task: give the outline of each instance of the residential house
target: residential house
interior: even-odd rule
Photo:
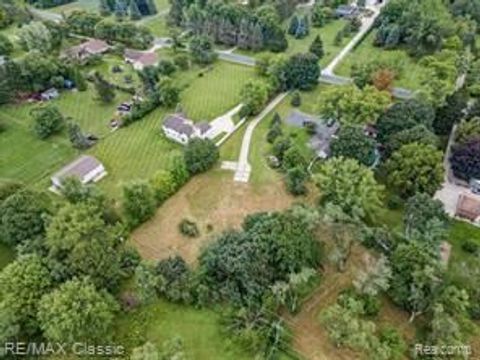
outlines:
[[[335,16],[341,18],[352,18],[358,15],[359,14],[359,10],[357,6],[353,5],[339,5],[335,10]]]
[[[204,122],[196,124],[192,121],[188,119],[181,114],[177,113],[178,114],[172,114],[167,116],[164,121],[162,125],[163,131],[167,138],[182,144],[186,144],[193,138],[199,138],[203,139],[208,138],[208,134],[211,127],[210,123]]]
[[[53,190],[58,190],[62,188],[62,182],[67,178],[72,177],[76,177],[84,184],[91,182],[96,182],[108,174],[107,173],[102,163],[98,161],[95,157],[87,155],[82,155],[74,161],[63,168],[52,176],[51,179],[53,187]]]
[[[126,49],[124,54],[124,58],[125,62],[132,65],[134,69],[138,70],[142,70],[146,67],[151,66],[156,66],[159,61],[157,54],[154,52],[144,52],[130,49]]]
[[[105,41],[97,39],[91,39],[79,45],[70,48],[64,52],[63,56],[79,62],[84,62],[93,56],[103,54],[109,50],[110,46]]]
[[[330,145],[340,127],[339,123],[332,120],[326,121],[316,116],[307,114],[297,110],[294,110],[286,117],[285,122],[289,125],[297,127],[311,127],[313,130],[313,134],[309,142],[310,147],[314,150],[319,157],[323,159],[327,158],[330,154]]]

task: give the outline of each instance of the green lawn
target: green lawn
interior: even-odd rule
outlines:
[[[165,16],[155,16],[144,20],[143,25],[144,25],[150,29],[153,35],[160,37],[166,37],[170,35],[170,29],[167,24],[167,20]]]
[[[126,63],[121,57],[112,54],[108,54],[103,56],[101,62],[95,65],[91,66],[85,68],[86,72],[87,73],[93,70],[100,72],[106,79],[113,83],[123,87],[131,87],[140,88],[142,85],[139,77],[136,70],[134,70],[132,66]],[[113,72],[112,70],[115,66],[120,67],[123,72]],[[128,75],[132,80],[129,84],[125,79]]]
[[[160,127],[163,120],[168,111],[161,109],[157,109],[140,121],[133,124],[128,127],[119,129],[101,141],[88,152],[98,158],[105,166],[108,174],[102,181],[98,183],[109,195],[116,196],[121,195],[121,186],[126,182],[137,179],[147,179],[158,170],[164,168],[169,164],[170,156],[172,153],[181,149],[180,145],[177,145],[164,137]]]
[[[181,87],[188,87],[182,91],[181,98],[181,104],[188,117],[196,121],[207,120],[211,120],[225,113],[233,108],[241,102],[240,92],[244,84],[255,77],[255,70],[252,68],[220,61],[217,61],[210,71],[206,68],[200,69],[196,66],[187,71],[180,71],[175,74],[174,78]]]
[[[30,184],[46,183],[46,179],[62,166],[70,159],[74,157],[76,152],[70,145],[67,139],[61,135],[44,141],[39,139],[33,134],[27,106],[4,106],[0,108],[0,122],[6,125],[6,130],[0,134],[0,178],[20,181]]]
[[[198,309],[188,306],[177,305],[161,300],[154,304],[121,316],[117,322],[115,342],[123,345],[130,349],[149,341],[161,348],[163,343],[178,336],[183,340],[188,358],[198,360],[250,360],[252,356],[235,344],[222,330],[219,320],[220,316],[216,312],[206,309]]]
[[[99,0],[78,0],[73,2],[59,6],[49,9],[45,9],[48,11],[59,13],[63,13],[67,14],[77,10],[97,11],[99,4]]]
[[[365,63],[374,60],[396,61],[402,64],[403,70],[398,79],[393,83],[397,86],[415,90],[421,88],[421,80],[424,69],[421,65],[418,64],[418,61],[411,57],[403,50],[386,50],[373,46],[373,42],[375,35],[375,31],[372,31],[355,50],[350,53],[335,70],[336,75],[350,76],[352,65]]]

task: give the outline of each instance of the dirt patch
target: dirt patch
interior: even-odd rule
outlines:
[[[233,182],[233,173],[229,171],[215,170],[195,177],[176,194],[158,209],[153,219],[144,224],[132,234],[131,240],[142,256],[147,259],[163,259],[173,255],[179,254],[189,263],[195,262],[202,248],[212,240],[213,235],[229,228],[239,227],[245,216],[253,212],[286,209],[296,200],[286,193],[281,179],[266,186],[260,188],[247,184]],[[196,222],[202,232],[199,238],[189,238],[181,235],[178,230],[178,225],[183,218],[187,218]]]
[[[337,348],[330,340],[326,331],[320,324],[319,317],[322,310],[335,303],[340,292],[351,285],[358,271],[365,266],[366,249],[358,245],[353,246],[344,272],[338,272],[334,266],[326,266],[323,272],[321,284],[303,304],[300,313],[293,315],[285,315],[286,322],[292,330],[292,347],[302,358],[310,360],[359,360],[368,359],[368,355],[345,348]],[[388,299],[382,299],[383,306],[378,318],[374,321],[379,326],[389,325],[399,330],[410,341],[415,332],[413,325],[408,322],[408,314],[395,307]]]

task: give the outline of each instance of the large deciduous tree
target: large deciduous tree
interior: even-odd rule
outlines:
[[[54,291],[44,296],[39,303],[38,318],[45,337],[50,341],[71,344],[81,342],[93,342],[104,341],[109,335],[118,306],[112,296],[105,292],[96,290],[95,286],[88,282],[88,280],[80,280],[77,279],[66,282]]]
[[[468,181],[473,178],[480,179],[480,138],[473,138],[465,143],[453,147],[451,156],[450,161],[452,169],[456,177]]]
[[[332,156],[350,158],[357,160],[361,164],[368,166],[372,165],[375,159],[375,141],[371,138],[365,135],[363,128],[360,126],[352,126],[346,125],[341,128],[337,137],[331,142],[331,152]]]
[[[382,197],[383,187],[376,182],[373,172],[353,159],[337,158],[332,158],[323,164],[314,179],[322,195],[322,201],[326,203],[331,203],[341,208],[347,214],[358,219],[372,219],[382,206]]]
[[[286,84],[288,89],[293,89],[310,90],[318,84],[318,79],[320,75],[320,68],[317,56],[311,53],[306,53],[304,54],[296,54],[290,57],[287,63],[286,72]]]
[[[215,144],[211,140],[207,139],[192,139],[184,149],[184,157],[186,166],[190,174],[193,175],[204,172],[208,170],[213,167],[219,158],[219,151]]]
[[[382,114],[391,102],[391,95],[387,92],[379,91],[372,86],[368,86],[361,90],[352,84],[351,86],[334,86],[327,89],[319,100],[320,103],[319,110],[324,117],[337,119],[343,124],[356,124],[358,125],[376,122],[378,117]]]
[[[139,225],[154,216],[156,207],[155,196],[151,185],[145,181],[138,181],[133,183],[125,185],[123,189],[123,205],[124,211],[130,226],[133,228]]]
[[[41,237],[45,234],[45,229],[47,210],[38,197],[38,194],[28,190],[22,190],[13,194],[1,203],[0,208],[0,224],[1,238],[6,244],[15,245],[31,242]]]
[[[247,109],[250,114],[256,114],[260,112],[267,101],[269,96],[269,87],[264,81],[260,80],[251,80],[244,85],[241,91],[242,102]]]
[[[47,105],[40,107],[36,108],[31,111],[31,115],[34,121],[34,131],[37,136],[41,139],[45,139],[52,135],[57,133],[62,130],[65,123],[64,117],[61,113],[58,108],[52,105]]]
[[[210,64],[214,62],[217,56],[214,50],[212,42],[208,37],[204,36],[194,36],[190,41],[189,47],[192,58],[194,62],[201,64]]]
[[[403,196],[408,197],[420,192],[426,193],[432,195],[439,189],[444,177],[443,160],[443,153],[430,145],[412,143],[403,146],[393,154],[385,166],[388,184]]]

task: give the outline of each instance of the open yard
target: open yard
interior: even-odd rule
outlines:
[[[402,65],[403,70],[398,79],[393,83],[397,86],[415,90],[421,88],[421,80],[424,69],[418,62],[417,60],[411,57],[403,50],[386,50],[373,46],[373,42],[375,35],[375,31],[372,31],[342,62],[335,70],[336,74],[344,76],[350,76],[352,66],[362,64],[374,60],[394,61]]]
[[[66,162],[75,156],[75,151],[64,136],[58,136],[45,141],[38,139],[33,133],[31,126],[31,121],[28,115],[28,111],[17,106],[0,107],[0,121],[6,128],[0,135],[0,178],[24,182],[28,184],[36,184],[46,179]]]
[[[244,84],[255,77],[255,70],[249,67],[218,61],[210,68],[199,68],[195,66],[187,71],[180,71],[173,76],[181,87],[186,87],[181,96],[181,104],[188,117],[196,121],[207,120],[211,120],[225,113],[233,108],[241,102],[240,92]]]

